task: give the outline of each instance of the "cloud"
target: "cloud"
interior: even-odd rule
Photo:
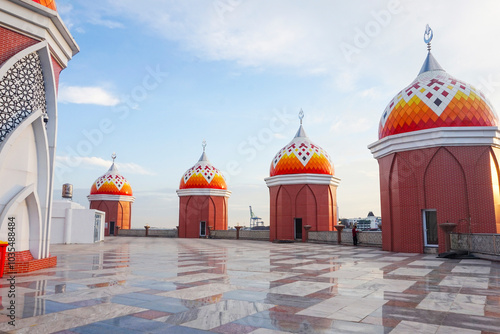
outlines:
[[[287,137],[280,133],[274,133],[274,137],[278,139],[287,139]]]
[[[422,38],[426,23],[430,23],[434,30],[433,50],[439,59],[448,59],[441,64],[451,69],[454,59],[461,63],[452,68],[465,72],[477,73],[479,67],[486,72],[497,66],[497,58],[484,55],[500,52],[500,48],[490,42],[500,33],[500,27],[496,22],[500,4],[490,0],[477,7],[470,2],[432,1],[413,2],[393,0],[375,1],[346,1],[317,0],[313,7],[302,1],[278,0],[272,1],[212,0],[177,1],[173,0],[143,0],[139,12],[136,0],[105,0],[106,17],[117,17],[133,21],[167,39],[174,41],[200,58],[209,61],[232,61],[243,67],[280,71],[303,75],[327,75],[333,77],[334,89],[346,92],[366,88],[367,78],[375,78],[385,84],[398,87],[411,82],[415,78],[408,75],[407,67],[412,66],[416,75],[425,57],[426,51]],[[341,46],[348,44],[356,51],[348,58]],[[455,17],[468,17],[468,24],[457,24]],[[463,47],[465,41],[473,43],[475,47]],[[460,72],[449,72],[461,77]],[[462,61],[475,58],[478,61]]]
[[[157,174],[135,163],[116,163],[117,167],[119,170],[124,172],[125,173],[135,174],[146,175],[150,175],[152,176]]]
[[[330,128],[332,132],[341,133],[361,133],[366,131],[372,128],[373,124],[369,119],[361,117],[357,118],[355,115],[351,116],[352,115],[346,115],[334,121]]]
[[[97,17],[90,19],[89,23],[94,24],[92,25],[97,25],[106,27],[110,29],[123,28],[124,28],[124,25],[122,23],[110,20],[104,19]]]
[[[106,106],[115,106],[120,103],[120,100],[112,94],[106,91],[104,88],[96,86],[92,87],[92,86],[83,87],[81,86],[72,86],[60,85],[59,90],[58,97],[58,101],[62,103],[89,104],[99,105]]]
[[[73,167],[79,167],[83,168],[92,169],[107,170],[111,165],[111,161],[97,157],[63,156],[56,156],[56,164],[68,166]],[[127,174],[150,175],[157,175],[153,172],[135,163],[115,163],[120,173]]]

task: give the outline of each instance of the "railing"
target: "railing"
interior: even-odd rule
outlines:
[[[358,233],[358,242],[362,245],[378,247],[382,247],[382,235],[381,231],[366,231]],[[317,232],[309,231],[309,242],[330,243],[337,244],[337,231],[327,231]],[[240,230],[240,239],[253,240],[269,240],[270,234],[270,230]],[[176,229],[149,229],[148,237],[167,237],[174,238],[178,237]],[[213,230],[210,232],[213,239],[236,239],[236,230]],[[134,229],[124,230],[120,229],[118,236],[145,236],[145,229]],[[351,229],[347,229],[342,232],[342,244],[351,245],[353,244]]]
[[[269,230],[240,230],[239,235],[240,239],[253,240],[269,240]],[[236,230],[215,230],[211,232],[211,236],[216,239],[236,239]]]
[[[469,251],[473,253],[479,253],[493,255],[500,255],[500,234],[485,234],[479,233],[467,234],[451,233],[451,249],[454,250]]]
[[[176,238],[177,236],[177,230],[175,229],[149,229],[148,234],[149,237],[159,237]],[[146,236],[145,235],[145,229],[144,228],[140,229],[120,229],[118,235],[119,236],[142,237]]]
[[[382,231],[366,231],[358,233],[358,242],[363,245],[376,246],[382,246]],[[338,239],[337,240],[338,232],[336,231],[309,231],[309,241],[312,242],[328,243],[332,243],[336,244]],[[342,244],[353,244],[352,233],[352,229],[342,230]]]

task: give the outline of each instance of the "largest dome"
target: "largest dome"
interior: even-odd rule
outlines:
[[[114,163],[114,161],[109,170],[95,181],[91,188],[91,195],[113,195],[132,196],[132,190],[130,185],[126,179],[119,173]]]
[[[279,175],[294,174],[321,174],[334,175],[334,169],[327,152],[317,145],[311,142],[311,141],[307,136],[301,124],[300,127],[296,135],[291,142],[280,150],[275,156],[270,167],[270,175],[271,177]]]
[[[493,108],[483,93],[469,84],[455,78],[444,71],[429,51],[427,57],[417,78],[408,86],[399,92],[392,100],[386,108],[381,118],[379,128],[379,139],[393,135],[434,128],[445,127],[497,126],[498,120]]]
[[[227,186],[224,177],[220,171],[211,164],[206,155],[204,150],[203,153],[198,162],[192,167],[185,172],[180,182],[179,189],[202,189],[206,188],[211,189],[218,189],[227,190]]]
[[[57,10],[55,0],[31,0],[42,5],[53,10]]]

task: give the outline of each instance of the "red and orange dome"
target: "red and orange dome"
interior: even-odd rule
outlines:
[[[301,125],[296,135],[290,143],[284,147],[277,153],[272,162],[270,168],[270,175],[271,177],[279,175],[294,174],[321,174],[334,175],[334,169],[329,156],[321,147],[312,143],[305,133],[304,129]]]
[[[204,151],[198,162],[192,167],[185,172],[180,182],[179,189],[218,189],[227,190],[227,187],[225,179],[221,172],[216,168],[209,162]]]
[[[112,195],[131,196],[133,195],[131,187],[127,180],[123,176],[119,174],[114,162],[107,173],[103,175],[96,180],[92,186],[90,195]]]
[[[31,0],[42,5],[53,10],[57,10],[55,0]]]
[[[418,76],[411,84],[396,95],[386,108],[381,118],[379,126],[379,139],[392,135],[434,128],[447,127],[494,126],[498,126],[498,119],[492,106],[483,93],[472,86],[451,76],[442,69],[430,52]]]

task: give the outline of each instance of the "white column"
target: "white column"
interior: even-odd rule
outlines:
[[[64,243],[66,244],[70,244],[71,242],[72,221],[72,219],[73,213],[72,208],[67,208],[65,211],[65,215],[64,234]]]

